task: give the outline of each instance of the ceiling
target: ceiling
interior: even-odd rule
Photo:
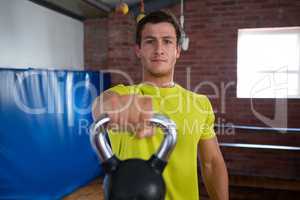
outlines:
[[[122,1],[128,4],[130,11],[135,15],[139,14],[140,0],[28,0],[40,5],[56,11],[76,19],[83,21],[87,19],[96,18],[106,17],[110,12],[114,12],[115,7]],[[144,0],[145,7],[145,11],[148,12],[165,8],[177,3],[180,3],[180,0]]]

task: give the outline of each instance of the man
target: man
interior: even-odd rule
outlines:
[[[193,200],[199,198],[198,189],[197,162],[197,155],[200,154],[202,175],[209,195],[212,200],[228,200],[228,177],[226,167],[213,129],[214,115],[209,100],[204,95],[200,95],[187,90],[178,85],[173,82],[173,77],[175,64],[180,55],[180,43],[181,33],[180,28],[174,16],[169,13],[162,11],[158,11],[149,14],[138,23],[136,35],[136,55],[140,59],[143,69],[143,79],[142,84],[126,86],[121,84],[116,86],[101,94],[95,101],[93,107],[93,115],[95,120],[103,113],[107,113],[111,119],[110,125],[115,128],[117,124],[118,131],[115,130],[109,135],[113,151],[121,159],[126,159],[136,157],[144,159],[148,159],[156,150],[162,139],[162,134],[159,134],[160,130],[152,127],[145,123],[156,112],[164,114],[176,123],[177,127],[177,143],[165,169],[163,175],[167,187],[166,200]],[[128,133],[129,132],[134,133],[136,137]]]

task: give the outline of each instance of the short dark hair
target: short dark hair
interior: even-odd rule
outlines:
[[[171,24],[174,28],[176,33],[177,45],[179,45],[181,41],[181,27],[178,22],[176,18],[171,12],[163,10],[159,10],[161,11],[155,11],[148,14],[138,22],[136,30],[136,44],[140,46],[141,44],[142,31],[147,23],[152,23],[154,24],[163,22],[167,22]]]

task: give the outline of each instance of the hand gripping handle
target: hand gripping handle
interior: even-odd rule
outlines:
[[[171,120],[165,116],[161,114],[154,114],[152,118],[148,121],[153,125],[159,127],[163,130],[164,134],[164,138],[159,148],[155,154],[158,158],[162,160],[167,162],[171,153],[176,145],[177,137],[176,124]],[[96,122],[91,125],[90,133],[90,140],[93,147],[98,154],[101,161],[104,162],[110,159],[113,155],[111,148],[107,140],[106,133],[107,135],[107,129],[106,127],[110,120],[107,114],[103,114]]]

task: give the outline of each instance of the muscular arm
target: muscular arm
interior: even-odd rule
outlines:
[[[217,138],[211,138],[213,139],[201,140],[198,145],[199,153],[201,161],[201,170],[204,181],[206,187],[211,200],[229,200],[228,183],[228,175],[224,160],[218,145]]]

